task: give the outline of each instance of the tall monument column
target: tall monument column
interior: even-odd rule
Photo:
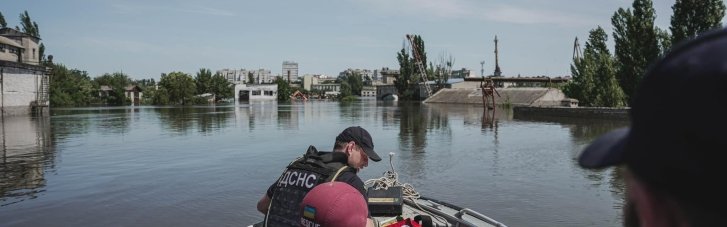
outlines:
[[[495,56],[495,60],[496,64],[494,74],[495,77],[500,77],[501,75],[501,71],[499,65],[498,47],[498,40],[496,35],[494,40],[495,44],[495,52],[494,50]]]

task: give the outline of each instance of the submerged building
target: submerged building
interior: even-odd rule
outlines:
[[[47,111],[49,104],[50,68],[45,67],[40,65],[41,55],[39,48],[39,44],[40,38],[27,34],[23,33],[11,28],[2,28],[0,31],[0,109],[3,115],[17,115],[28,114],[35,111],[42,113]]]

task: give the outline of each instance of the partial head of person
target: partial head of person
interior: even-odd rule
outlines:
[[[367,204],[362,194],[357,190],[348,184],[341,182],[327,182],[314,187],[304,198],[301,204],[300,226],[305,227],[365,227],[368,223],[368,209]]]
[[[650,67],[640,84],[632,102],[630,112],[631,125],[627,128],[618,129],[601,136],[584,149],[579,158],[579,164],[583,167],[596,169],[619,165],[624,166],[627,191],[624,225],[659,226],[721,226],[723,217],[727,214],[727,184],[719,181],[727,175],[726,161],[727,157],[727,30],[721,29],[705,33],[672,49],[669,53]]]
[[[346,153],[348,157],[348,165],[356,169],[357,171],[362,169],[368,165],[368,158],[376,162],[380,161],[381,159],[375,151],[373,141],[368,131],[359,126],[353,126],[345,129],[335,138],[334,151],[338,151]]]

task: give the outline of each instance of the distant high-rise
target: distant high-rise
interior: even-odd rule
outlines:
[[[282,71],[281,76],[289,81],[287,82],[289,83],[299,80],[298,79],[298,63],[291,61],[284,61],[282,65]]]

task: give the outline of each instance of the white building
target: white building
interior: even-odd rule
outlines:
[[[253,84],[268,84],[273,83],[275,77],[272,75],[271,70],[265,69],[250,70],[242,69],[222,69],[217,71],[217,73],[225,77],[230,82],[235,84],[244,83],[248,83],[249,76],[252,75],[253,79]]]
[[[17,115],[28,114],[35,110],[41,112],[47,111],[49,104],[50,69],[39,65],[40,61],[39,44],[39,38],[22,33],[10,28],[2,28],[0,31],[0,110],[3,115]]]
[[[281,76],[290,83],[298,80],[298,76],[299,70],[298,63],[291,61],[284,61],[282,65],[282,71]]]
[[[235,98],[235,102],[244,101],[270,100],[277,100],[277,84],[252,85],[244,84],[236,84],[234,90]]]

